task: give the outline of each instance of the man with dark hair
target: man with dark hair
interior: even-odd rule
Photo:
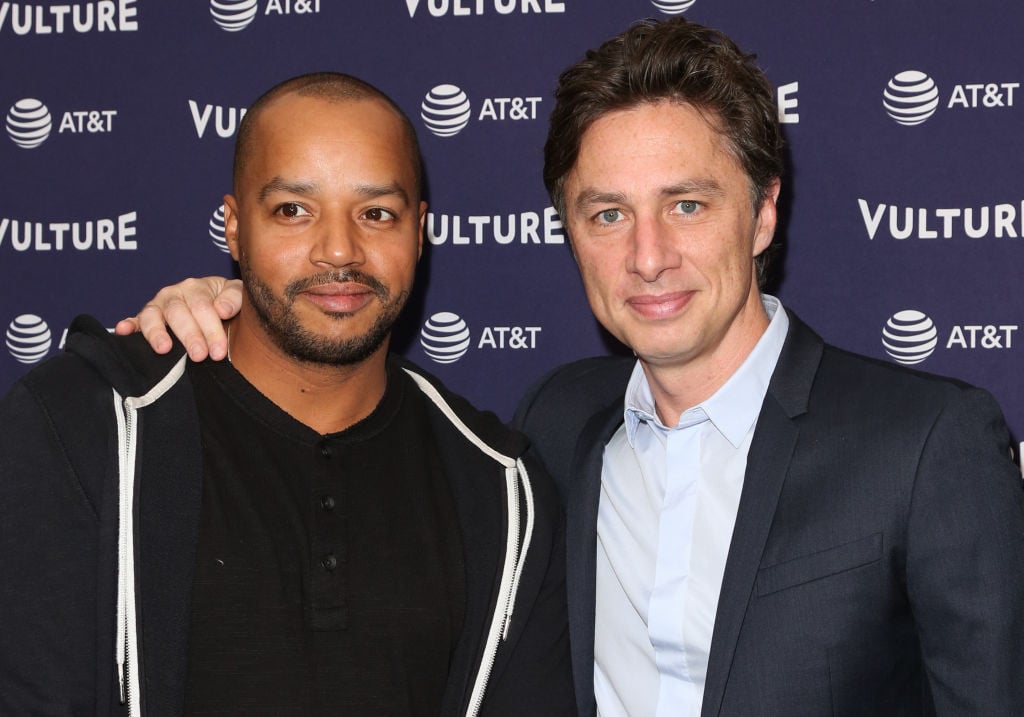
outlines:
[[[75,320],[65,354],[28,373],[0,403],[0,496],[0,713],[7,715],[125,714],[564,715],[574,711],[566,624],[564,546],[558,498],[550,479],[526,454],[526,441],[387,350],[390,330],[410,291],[421,248],[424,216],[416,138],[408,119],[377,89],[345,74],[319,73],[284,82],[255,103],[241,125],[233,193],[225,198],[226,238],[246,284],[240,312],[227,326],[227,362],[188,363],[180,346],[159,357],[138,337],[113,337],[89,316]]]
[[[1000,410],[988,393],[961,383],[895,367],[829,346],[775,298],[759,293],[758,278],[775,232],[782,163],[780,132],[770,85],[754,62],[722,34],[680,19],[638,24],[599,47],[561,75],[545,155],[545,181],[566,227],[592,309],[603,326],[635,352],[635,359],[592,358],[557,369],[527,393],[516,417],[560,486],[567,513],[568,597],[577,700],[581,715],[1011,715],[1024,707],[1024,493]],[[160,306],[200,352],[204,334],[219,339],[215,308],[193,287],[166,290],[140,320],[152,341],[166,340]],[[216,311],[229,313],[236,289],[230,287]],[[185,315],[191,301],[199,319]]]
[[[600,323],[636,353],[635,360],[591,359],[557,369],[524,397],[516,418],[561,486],[568,516],[570,624],[580,712],[600,715],[1009,715],[1024,710],[1024,496],[1001,412],[988,394],[964,384],[901,369],[830,347],[773,297],[759,294],[758,279],[775,231],[783,146],[771,86],[751,59],[720,33],[679,19],[633,26],[561,75],[545,155],[544,179],[565,224],[592,308]]]

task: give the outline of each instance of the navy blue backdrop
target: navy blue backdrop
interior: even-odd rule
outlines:
[[[0,2],[0,104],[6,136],[0,138],[0,324],[7,348],[0,350],[0,391],[61,345],[66,325],[76,313],[91,312],[110,325],[149,298],[157,287],[185,276],[233,271],[223,247],[221,198],[229,189],[233,135],[245,106],[270,85],[299,73],[331,68],[361,76],[387,91],[416,121],[428,169],[429,235],[416,298],[398,333],[397,347],[476,402],[508,417],[523,388],[555,363],[611,350],[587,309],[565,238],[540,180],[541,152],[556,74],[592,46],[638,19],[680,13],[725,31],[758,56],[777,89],[792,162],[783,193],[782,262],[773,290],[828,340],[857,352],[963,378],[996,394],[1018,439],[1024,434],[1021,358],[1024,353],[1024,294],[1018,288],[1024,250],[1024,90],[1024,5],[1006,0],[778,0],[239,0],[44,2]]]

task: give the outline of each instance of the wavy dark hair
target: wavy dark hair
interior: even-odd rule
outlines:
[[[743,53],[729,37],[718,31],[678,17],[664,21],[644,20],[586,53],[583,60],[565,70],[559,79],[544,152],[544,181],[556,211],[565,216],[564,182],[577,160],[583,136],[592,123],[609,112],[665,100],[689,104],[701,111],[726,140],[726,145],[739,162],[750,180],[754,212],[760,208],[772,183],[783,175],[784,147],[772,85],[756,62],[756,55]],[[774,244],[756,259],[758,279],[763,285]]]

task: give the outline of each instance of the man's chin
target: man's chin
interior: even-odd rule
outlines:
[[[306,324],[293,324],[269,328],[272,339],[285,354],[300,362],[324,366],[351,366],[367,360],[385,346],[390,333],[392,322],[383,317],[378,317],[376,321],[368,326],[355,326],[360,322],[350,315],[331,320],[327,327],[310,326]]]

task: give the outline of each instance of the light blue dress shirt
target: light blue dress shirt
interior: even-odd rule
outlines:
[[[709,399],[683,412],[676,426],[664,426],[657,415],[650,387],[639,363],[635,367],[625,393],[624,422],[604,450],[598,521],[595,647],[595,690],[599,717],[675,717],[700,714],[712,633],[721,584],[742,488],[747,456],[756,421],[788,330],[789,321],[777,298],[761,295],[771,322],[739,369]]]

